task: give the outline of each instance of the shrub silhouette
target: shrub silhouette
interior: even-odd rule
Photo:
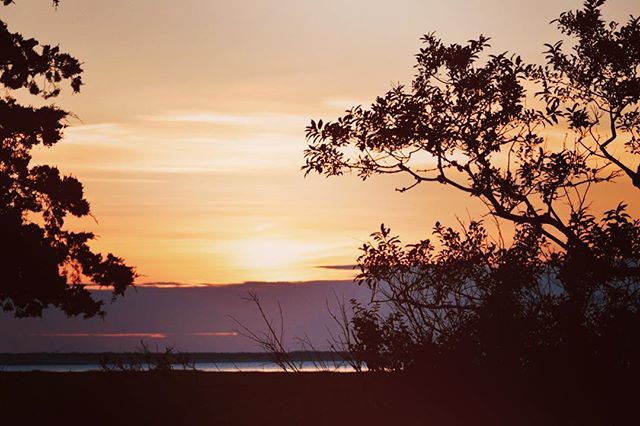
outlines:
[[[122,259],[111,254],[103,255],[92,251],[88,244],[94,237],[93,233],[68,231],[64,226],[67,215],[85,217],[90,215],[90,205],[84,197],[82,184],[74,177],[62,175],[56,167],[45,165],[31,166],[32,150],[39,145],[51,147],[61,140],[70,113],[54,105],[36,107],[20,104],[11,95],[12,91],[25,90],[46,100],[54,98],[60,93],[62,83],[68,82],[74,92],[78,92],[82,85],[80,62],[56,46],[42,45],[34,39],[9,31],[6,23],[0,20],[0,83],[4,89],[0,101],[0,234],[2,238],[2,251],[0,255],[0,303],[5,311],[13,311],[17,317],[39,316],[47,306],[55,306],[69,315],[82,315],[89,317],[102,313],[102,302],[94,299],[82,283],[85,278],[98,285],[112,287],[114,295],[122,295],[127,287],[132,284],[136,274]],[[2,0],[6,7],[12,0]]]
[[[133,353],[112,355],[108,354],[102,354],[100,361],[100,370],[106,372],[118,371],[127,372],[140,372],[144,371],[157,372],[168,372],[176,370],[195,370],[195,364],[188,355],[180,352],[171,346],[166,347],[161,351],[156,344],[155,351],[151,349],[148,344],[141,340],[138,348]]]
[[[597,223],[590,218],[578,226],[586,226],[591,236],[589,252],[558,251],[534,228],[528,225],[519,226],[512,244],[506,246],[493,242],[482,224],[474,221],[460,231],[437,224],[434,229],[435,242],[428,240],[406,246],[385,227],[372,235],[374,241],[363,246],[358,280],[372,290],[372,303],[366,307],[356,303],[352,326],[356,339],[350,350],[373,370],[429,369],[454,361],[472,367],[506,370],[536,369],[545,366],[596,367],[606,365],[610,370],[634,367],[640,355],[640,346],[635,334],[640,324],[640,281],[619,265],[640,259],[640,222],[630,220],[621,205]]]

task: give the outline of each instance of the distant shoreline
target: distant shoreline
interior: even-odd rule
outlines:
[[[25,365],[65,365],[98,364],[106,357],[111,361],[126,360],[136,352],[73,352],[67,353],[49,352],[33,352],[31,353],[0,353],[0,366]],[[235,352],[231,353],[219,352],[206,353],[202,352],[180,352],[192,362],[197,363],[247,362],[273,362],[273,355],[265,352]],[[346,354],[324,351],[315,352],[305,351],[289,352],[289,357],[293,362],[316,361],[330,362],[343,360]]]

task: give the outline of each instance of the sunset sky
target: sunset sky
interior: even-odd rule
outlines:
[[[484,212],[479,203],[449,188],[427,184],[402,195],[392,190],[404,182],[386,177],[364,183],[353,177],[326,179],[318,176],[302,177],[304,129],[311,118],[334,119],[352,105],[367,104],[396,82],[410,82],[421,34],[434,31],[447,42],[462,42],[482,34],[492,37],[493,52],[516,51],[529,61],[541,61],[543,44],[560,38],[550,22],[562,11],[580,7],[580,1],[415,0],[265,1],[166,0],[108,1],[64,0],[57,11],[50,7],[50,0],[22,1],[1,10],[10,29],[56,45],[83,61],[85,85],[79,95],[64,94],[55,102],[76,114],[63,142],[51,149],[37,151],[37,160],[56,165],[83,181],[97,223],[88,218],[72,224],[100,235],[94,247],[120,255],[139,269],[139,283],[170,282],[189,284],[287,280],[292,281],[349,278],[353,272],[324,266],[353,264],[363,241],[384,222],[408,242],[425,238],[436,220],[448,223]],[[623,21],[637,10],[637,0],[611,0],[605,8],[608,18]],[[627,198],[623,185],[607,195],[616,203]]]

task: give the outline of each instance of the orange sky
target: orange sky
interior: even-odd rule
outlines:
[[[125,257],[142,275],[140,282],[172,281],[191,284],[238,282],[248,280],[300,280],[345,278],[351,273],[317,266],[354,263],[360,243],[384,221],[408,242],[426,237],[435,220],[452,223],[456,214],[464,218],[481,211],[480,204],[450,189],[429,184],[401,195],[392,190],[403,183],[385,177],[364,183],[351,177],[327,180],[317,176],[302,178],[304,127],[311,118],[333,119],[352,104],[366,103],[389,88],[392,82],[409,82],[420,35],[434,30],[447,42],[463,42],[482,33],[491,37],[494,51],[516,51],[532,62],[541,59],[542,44],[559,38],[549,22],[564,10],[579,7],[580,1],[416,0],[383,1],[375,0],[310,1],[116,0],[106,1],[64,0],[57,12],[51,8],[49,0],[22,1],[1,10],[11,29],[60,46],[84,62],[84,88],[79,95],[64,94],[57,102],[78,115],[58,147],[37,152],[37,160],[54,164],[83,181],[98,224],[89,219],[73,224],[95,231],[100,237],[94,247]],[[637,10],[637,0],[611,0],[605,9],[608,17],[621,21]],[[629,197],[623,185],[607,193],[616,202]]]

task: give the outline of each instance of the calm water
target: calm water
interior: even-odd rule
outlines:
[[[199,371],[212,372],[281,372],[282,370],[277,364],[270,362],[263,362],[243,361],[241,362],[205,362],[195,363],[195,369]],[[75,372],[98,371],[101,369],[99,364],[68,364],[64,365],[58,364],[42,364],[40,365],[0,365],[0,371],[15,372],[40,371],[53,372]],[[309,361],[295,363],[301,371],[317,372],[321,371],[350,372],[354,371],[352,367],[345,363],[326,362],[324,366]],[[176,369],[181,369],[181,366],[176,366]]]

